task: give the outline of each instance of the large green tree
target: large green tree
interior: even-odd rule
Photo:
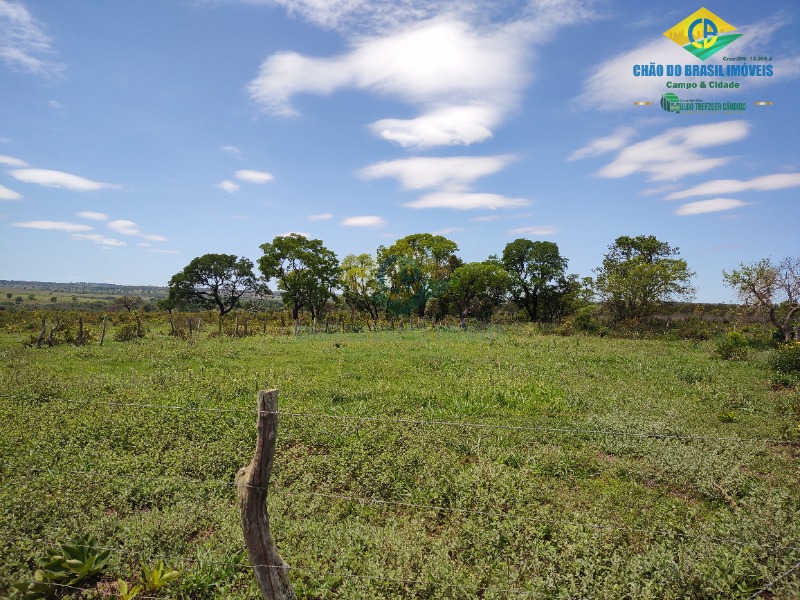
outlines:
[[[639,235],[635,237],[621,236],[610,246],[601,266],[595,270],[596,275],[595,286],[597,293],[616,319],[641,319],[652,315],[660,303],[671,300],[692,298],[694,291],[690,284],[694,274],[683,259],[675,258],[680,250],[652,236]]]
[[[502,264],[512,277],[511,294],[515,302],[524,308],[531,322],[539,320],[543,311],[548,317],[558,313],[557,305],[562,294],[560,289],[566,285],[565,272],[569,261],[560,255],[557,244],[545,241],[532,241],[522,237],[507,244],[502,254]],[[543,304],[548,304],[544,311],[541,310]]]
[[[724,283],[736,291],[741,301],[747,306],[766,311],[772,324],[780,331],[786,341],[791,340],[791,328],[796,315],[800,315],[800,258],[786,257],[776,265],[769,259],[763,259],[754,263],[741,263],[738,269],[734,269],[730,273],[723,271]]]
[[[258,281],[253,272],[253,263],[247,258],[238,258],[234,255],[222,254],[206,254],[191,261],[183,270],[172,277],[169,283],[169,297],[176,303],[200,305],[205,308],[216,308],[222,316],[234,309],[244,294],[269,291]]]
[[[430,297],[442,295],[446,291],[450,274],[462,263],[455,253],[459,250],[456,243],[442,236],[424,233],[405,236],[388,247],[379,247],[378,252],[379,279],[387,292],[389,310],[398,314],[409,314],[416,310],[420,317],[424,316],[425,306]]]
[[[282,298],[285,304],[291,308],[293,319],[298,322],[300,309],[307,308],[314,316],[318,316],[328,299],[334,296],[334,289],[338,286],[340,267],[335,253],[325,247],[320,239],[309,239],[299,234],[291,234],[287,236],[278,236],[270,243],[264,243],[260,247],[264,254],[258,261],[259,268],[265,280],[275,279],[279,289],[283,291]]]
[[[500,304],[503,300],[511,283],[512,278],[499,262],[490,260],[483,262],[474,262],[465,264],[455,269],[450,277],[448,290],[445,297],[457,308],[460,320],[460,326],[466,329],[466,318],[472,316],[480,314],[490,314],[492,309]]]
[[[341,280],[340,285],[344,302],[351,309],[352,313],[358,312],[367,314],[374,323],[379,317],[381,310],[385,309],[386,299],[383,288],[378,280],[378,274],[377,263],[371,255],[365,253],[357,255],[347,255],[341,262]]]

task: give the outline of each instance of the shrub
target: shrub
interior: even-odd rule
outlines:
[[[778,347],[770,357],[770,366],[773,371],[772,382],[773,387],[777,389],[783,388],[790,389],[796,387],[800,381],[800,342],[788,342]]]
[[[748,343],[744,335],[739,332],[735,331],[729,333],[721,340],[716,344],[715,354],[725,360],[746,360],[747,357]]]
[[[800,374],[800,342],[789,342],[778,347],[772,356],[770,362],[772,369],[778,373],[785,374]]]
[[[117,341],[123,342],[135,340],[144,337],[144,329],[139,326],[135,323],[127,323],[115,331],[114,338]]]

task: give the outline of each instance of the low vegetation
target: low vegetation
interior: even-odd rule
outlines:
[[[119,342],[113,332],[137,324],[126,311],[109,320],[105,342],[100,346],[100,318],[83,318],[91,343],[33,344],[41,327],[38,314],[8,313],[0,322],[0,420],[0,595],[13,595],[12,584],[30,581],[47,550],[88,535],[106,556],[103,570],[72,585],[73,598],[113,598],[157,595],[164,598],[258,598],[241,536],[234,474],[250,460],[255,441],[255,391],[271,387],[280,389],[280,426],[269,503],[274,533],[299,598],[622,598],[745,598],[764,589],[764,597],[791,598],[800,595],[800,541],[800,397],[796,384],[797,344],[774,347],[768,332],[743,330],[747,355],[731,361],[717,351],[717,339],[623,338],[612,336],[546,335],[535,325],[470,324],[470,329],[396,326],[394,331],[344,333],[334,320],[327,334],[293,336],[291,317],[252,318],[246,337],[229,314],[220,332],[210,313],[141,318],[143,335]],[[62,326],[76,337],[77,319],[62,313]],[[146,593],[147,580],[165,582],[170,583]]]

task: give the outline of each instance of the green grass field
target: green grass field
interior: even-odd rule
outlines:
[[[274,534],[299,598],[745,598],[771,584],[763,598],[800,597],[798,569],[771,583],[800,562],[800,448],[796,442],[800,399],[797,390],[772,390],[764,351],[752,350],[748,361],[723,361],[713,357],[713,343],[548,336],[523,328],[474,332],[420,330],[336,335],[224,337],[182,340],[154,332],[139,341],[35,349],[22,344],[30,335],[12,331],[0,335],[0,595],[16,596],[9,586],[32,575],[34,560],[56,543],[89,533],[112,552],[109,568],[81,597],[115,597],[117,577],[135,583],[141,560],[151,565],[160,559],[183,574],[159,594],[165,598],[260,598],[244,549],[233,476],[250,461],[255,441],[256,391],[279,388],[281,414],[269,504]]]

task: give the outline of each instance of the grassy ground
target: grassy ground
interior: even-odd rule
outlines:
[[[800,475],[797,445],[752,440],[788,440],[797,425],[798,392],[771,390],[763,350],[738,363],[715,359],[709,343],[546,336],[524,328],[508,331],[450,332],[417,331],[290,337],[176,339],[154,333],[137,342],[42,349],[23,347],[21,333],[0,335],[0,497],[0,596],[32,572],[33,560],[55,543],[89,532],[113,552],[109,569],[85,597],[109,597],[118,577],[134,582],[140,560],[152,564],[160,558],[183,575],[161,595],[176,598],[258,598],[243,548],[233,475],[251,459],[255,436],[255,391],[278,387],[282,413],[269,504],[274,534],[300,598],[747,598],[800,561]],[[768,589],[775,599],[800,596],[800,573],[794,571]]]

